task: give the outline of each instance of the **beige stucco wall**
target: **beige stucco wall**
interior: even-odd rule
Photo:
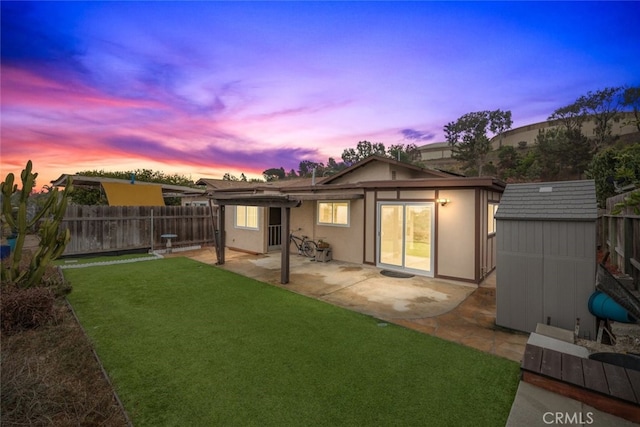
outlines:
[[[364,199],[350,200],[350,223],[348,227],[339,226],[315,225],[314,232],[315,236],[314,240],[321,239],[331,244],[334,259],[347,262],[358,263],[363,263],[363,253],[364,239],[363,235],[364,223]]]
[[[435,200],[435,190],[400,190],[400,199],[409,201],[414,199],[420,201],[431,200]]]
[[[317,201],[305,201],[301,207],[292,209],[291,220],[291,229],[295,235],[306,235],[315,241],[322,240],[328,242],[331,246],[333,259],[346,262],[359,263],[363,263],[364,217],[364,205],[365,203],[363,199],[350,200],[350,211],[349,226],[330,226],[317,224]],[[296,246],[292,246],[293,251]]]
[[[266,238],[266,228],[264,208],[258,207],[258,219],[259,229],[255,230],[236,228],[235,225],[236,206],[227,206],[225,214],[226,246],[230,248],[239,249],[245,251],[259,253],[265,253],[267,245]]]
[[[476,235],[475,226],[475,214],[476,210],[475,201],[475,190],[440,190],[438,196],[440,198],[447,198],[452,201],[444,207],[437,204],[437,255],[436,275],[454,277],[463,279],[474,280]]]
[[[314,239],[314,226],[316,214],[315,210],[316,202],[314,201],[304,201],[300,207],[291,209],[290,225],[290,229],[293,234],[299,236],[305,235],[313,239]],[[293,244],[291,248],[295,248]]]
[[[378,191],[377,194],[377,199],[380,200],[394,200],[398,198],[398,191],[396,190],[387,190],[385,191]]]
[[[367,181],[387,180],[391,179],[390,166],[388,163],[380,162],[372,162],[363,167],[358,168],[351,172],[332,181],[331,184],[339,184],[360,182]]]

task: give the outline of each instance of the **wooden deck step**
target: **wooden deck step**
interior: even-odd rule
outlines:
[[[582,402],[600,410],[640,424],[640,372],[618,366],[565,353],[550,349],[527,344],[521,367],[523,381]]]

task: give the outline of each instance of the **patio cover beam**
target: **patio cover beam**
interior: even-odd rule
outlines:
[[[285,195],[266,195],[262,194],[254,195],[236,195],[214,196],[210,198],[214,203],[220,206],[220,222],[219,231],[220,235],[221,255],[219,258],[219,264],[224,264],[225,230],[224,212],[227,205],[236,206],[240,205],[245,206],[272,207],[282,208],[281,221],[282,219],[281,238],[283,243],[281,253],[281,284],[288,284],[290,276],[290,247],[289,243],[290,223],[290,209],[293,207],[298,207],[302,204],[301,200]]]
[[[302,201],[307,200],[355,200],[364,198],[364,194],[360,193],[338,193],[335,192],[331,193],[315,193],[293,194],[288,194],[289,196]]]
[[[277,195],[268,195],[261,194],[257,195],[215,195],[211,197],[212,202],[220,206],[224,206],[228,205],[239,206],[277,207],[284,208],[298,207],[303,203],[300,199],[287,196]]]

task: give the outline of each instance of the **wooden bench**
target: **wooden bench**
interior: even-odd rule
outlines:
[[[594,360],[583,358],[549,349],[527,344],[521,368],[522,380],[536,386],[579,401],[597,409],[640,424],[640,372],[614,365]]]

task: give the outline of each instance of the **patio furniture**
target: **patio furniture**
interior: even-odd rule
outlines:
[[[322,247],[318,246],[316,249],[315,260],[318,262],[327,262],[332,260],[332,250],[330,246]]]

